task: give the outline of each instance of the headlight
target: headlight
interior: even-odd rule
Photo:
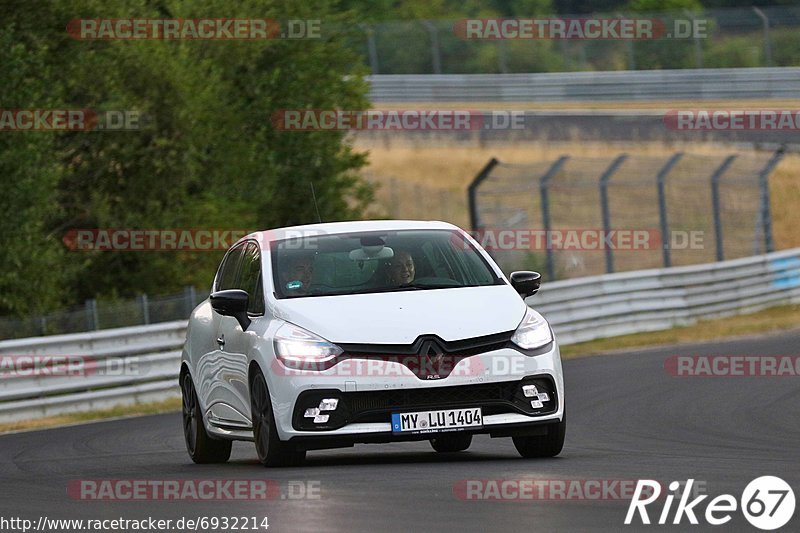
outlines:
[[[529,350],[541,347],[553,341],[553,337],[548,323],[539,313],[529,308],[526,313],[525,317],[511,338],[512,342],[521,348]]]
[[[282,362],[288,366],[298,368],[323,370],[327,364],[343,352],[341,348],[304,329],[289,323],[284,323],[276,332],[274,338],[275,353]]]

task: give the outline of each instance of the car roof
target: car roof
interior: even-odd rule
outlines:
[[[367,220],[363,221],[356,221],[321,223],[277,228],[254,232],[240,239],[237,243],[247,240],[255,240],[260,243],[262,249],[268,248],[269,242],[289,238],[295,238],[310,234],[333,234],[357,232],[374,231],[410,230],[419,229],[435,229],[458,230],[458,226],[442,221],[396,220]]]

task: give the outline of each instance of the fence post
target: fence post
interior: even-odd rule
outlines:
[[[398,218],[399,210],[399,201],[397,193],[397,179],[391,176],[390,181],[390,192],[391,214],[392,218]]]
[[[142,313],[143,320],[143,324],[147,325],[151,324],[150,323],[149,303],[147,294],[141,294],[138,298]]]
[[[724,261],[724,253],[723,236],[721,220],[721,212],[719,194],[719,181],[721,177],[727,170],[736,158],[736,155],[730,155],[723,162],[714,172],[711,177],[712,202],[716,244],[716,261]]]
[[[431,41],[431,53],[433,73],[436,74],[441,74],[441,58],[438,34],[438,30],[433,23],[428,20],[424,20],[420,22],[428,30]]]
[[[583,71],[589,70],[588,66],[587,57],[585,46],[585,41],[578,40],[577,43],[578,50],[578,54],[580,69]]]
[[[539,183],[543,223],[545,233],[546,259],[549,281],[556,280],[553,252],[551,245],[550,234],[551,227],[549,207],[549,183],[569,158],[569,156],[562,156],[554,162],[545,174],[540,178]]]
[[[703,68],[703,57],[702,44],[699,36],[695,34],[693,36],[696,68],[699,69]],[[696,19],[693,12],[687,9],[682,10],[686,16],[692,23],[692,33],[694,34],[695,22]]]
[[[39,328],[42,336],[47,335],[47,320],[46,315],[41,315],[38,320],[39,324]]]
[[[785,146],[781,146],[773,155],[759,173],[758,177],[760,193],[760,206],[761,222],[763,230],[765,252],[769,253],[774,251],[774,245],[771,222],[772,223],[768,177],[783,157],[785,152]]]
[[[505,74],[509,73],[508,65],[507,50],[505,40],[501,39],[497,41],[498,63],[500,73]]]
[[[606,236],[610,231],[611,224],[610,221],[610,213],[608,199],[608,190],[607,192],[608,183],[611,177],[628,157],[628,154],[620,154],[609,166],[600,177],[599,182],[602,216],[603,229]],[[609,247],[605,247],[606,273],[614,273],[613,258],[613,250]]]
[[[190,316],[196,304],[196,292],[194,286],[186,286],[184,289],[185,315],[186,317]]]
[[[442,221],[449,221],[449,213],[447,197],[447,192],[445,189],[441,189],[439,194],[440,198],[440,204],[442,210],[440,214]]]
[[[683,152],[678,152],[671,157],[667,162],[659,171],[657,175],[657,181],[660,221],[660,227],[662,238],[663,262],[665,267],[671,267],[669,226],[667,216],[667,210],[665,190],[665,180],[667,175],[683,156]]]
[[[629,39],[624,41],[625,43],[628,61],[628,70],[636,70],[635,53],[632,40]],[[616,17],[621,20],[625,20],[625,16],[617,12]]]
[[[481,229],[482,225],[480,221],[477,205],[477,189],[484,180],[488,178],[491,172],[499,162],[496,158],[492,158],[483,168],[473,180],[468,187],[468,203],[470,222],[470,228],[472,232],[477,232]]]
[[[625,43],[627,49],[628,63],[628,70],[636,70],[635,51],[634,53],[633,42],[632,40],[626,40]]]
[[[360,26],[365,33],[367,37],[368,56],[370,65],[371,73],[374,75],[379,74],[379,69],[377,49],[375,41],[375,32],[371,25],[365,24],[361,24]]]
[[[85,301],[86,319],[86,326],[88,331],[93,331],[99,329],[99,323],[97,313],[97,303],[95,299],[89,299]]]
[[[562,59],[562,63],[560,71],[565,72],[569,70],[569,57],[567,47],[567,39],[559,39],[558,41]]]
[[[762,21],[763,29],[764,49],[766,66],[772,66],[772,58],[770,36],[770,29],[769,31],[770,23],[768,17],[762,10],[755,6],[751,6],[753,10]]]

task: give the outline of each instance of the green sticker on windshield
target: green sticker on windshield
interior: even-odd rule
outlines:
[[[301,281],[297,280],[293,281],[291,281],[286,284],[286,288],[290,290],[295,290],[301,288],[303,284]]]

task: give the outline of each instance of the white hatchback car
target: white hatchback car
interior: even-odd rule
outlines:
[[[455,452],[467,449],[474,434],[511,438],[523,457],[551,457],[561,452],[565,434],[564,384],[558,345],[546,320],[523,301],[538,291],[541,276],[534,272],[514,272],[507,279],[491,257],[463,230],[444,222],[392,221],[360,221],[300,226],[251,234],[237,242],[226,254],[214,278],[212,294],[191,313],[180,372],[185,440],[190,457],[199,463],[227,461],[233,440],[253,440],[261,463],[272,466],[301,463],[307,450],[410,440],[429,440],[436,451]]]

